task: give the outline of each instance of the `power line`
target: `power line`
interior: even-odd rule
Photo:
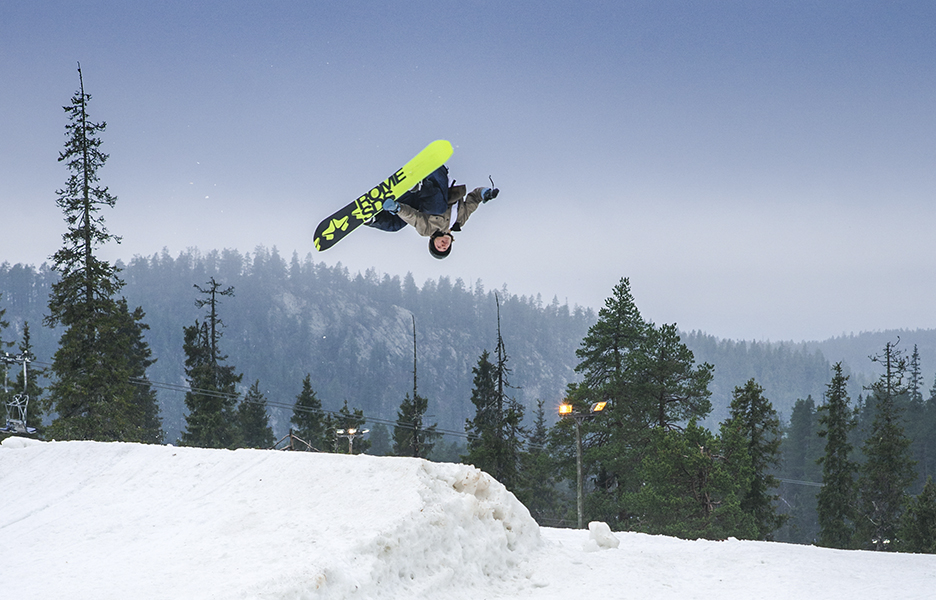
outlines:
[[[350,415],[339,412],[322,409],[316,410],[291,404],[270,400],[261,401],[249,400],[241,394],[224,392],[202,388],[191,387],[187,385],[162,382],[156,382],[142,378],[131,378],[130,382],[137,385],[148,385],[154,388],[186,393],[194,393],[213,397],[238,400],[249,403],[264,404],[269,407],[311,413],[327,414],[339,418],[346,418]],[[389,425],[405,428],[417,429],[414,423],[408,423],[377,417],[370,417],[366,415],[360,415],[366,422]],[[437,427],[434,431],[441,434],[467,438],[471,437],[467,433],[453,430],[441,429]]]
[[[807,486],[816,487],[822,487],[825,485],[822,483],[798,480],[775,477],[779,481],[785,483]]]
[[[249,400],[242,394],[225,392],[203,388],[197,388],[189,385],[164,382],[157,382],[144,378],[130,377],[129,382],[136,385],[147,385],[154,388],[183,393],[195,393],[211,397],[237,400],[255,404],[264,404],[269,407],[302,412],[326,414],[338,418],[354,417],[354,415],[322,409],[315,410],[286,403],[272,400],[259,401]],[[360,415],[366,422],[416,430],[418,429],[414,423],[409,423],[378,417],[370,417],[366,415]],[[436,427],[433,431],[440,434],[466,439],[470,439],[474,436],[462,431],[443,429]],[[535,450],[546,450],[545,446],[527,442],[528,449]],[[51,367],[51,364],[39,361],[33,361],[34,364]]]

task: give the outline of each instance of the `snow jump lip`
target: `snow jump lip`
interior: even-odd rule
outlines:
[[[0,531],[17,551],[4,559],[4,570],[19,575],[4,583],[4,593],[16,597],[76,597],[76,590],[90,598],[171,598],[248,597],[262,591],[264,597],[294,597],[316,590],[317,597],[341,597],[368,589],[385,594],[398,587],[399,597],[435,592],[444,596],[454,581],[477,586],[476,578],[510,579],[512,568],[540,543],[539,529],[525,508],[499,483],[473,467],[412,459],[253,450],[215,450],[119,443],[6,441],[0,450]]]

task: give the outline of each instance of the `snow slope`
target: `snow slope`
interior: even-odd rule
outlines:
[[[0,447],[0,598],[267,598],[271,599],[336,598],[530,598],[544,600],[588,596],[599,598],[894,598],[931,598],[936,580],[936,556],[883,554],[732,540],[724,542],[694,541],[625,533],[540,529],[526,510],[501,484],[471,466],[432,463],[415,459],[243,450],[231,451],[95,442],[38,442],[9,437]]]

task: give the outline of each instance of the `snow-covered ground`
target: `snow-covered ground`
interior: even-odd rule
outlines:
[[[248,450],[229,451],[97,442],[38,442],[9,437],[0,447],[0,598],[139,599],[267,598],[272,599],[363,598],[438,599],[526,598],[544,600],[576,598],[845,599],[936,597],[936,556],[841,551],[774,543],[739,541],[689,541],[640,534],[566,530],[539,528],[525,509],[503,486],[473,467],[408,459]]]

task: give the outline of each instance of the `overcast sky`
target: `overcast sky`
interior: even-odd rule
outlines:
[[[65,142],[66,106],[77,89],[80,60],[92,120],[108,122],[102,149],[111,156],[99,175],[119,202],[104,218],[123,243],[100,251],[111,260],[193,247],[251,252],[258,244],[352,270],[415,276],[418,283],[444,275],[516,293],[599,308],[622,276],[630,278],[637,304],[646,318],[731,339],[810,340],[883,328],[936,328],[936,2],[705,2],[471,1],[116,1],[34,0],[0,4],[0,262],[41,264],[60,246],[65,224],[54,200],[69,174],[57,158]],[[434,139],[449,139],[455,147],[449,175],[472,188],[492,177],[502,194],[473,215],[445,261],[435,261],[412,228],[393,234],[365,229],[322,254],[314,250],[311,233],[322,218],[376,184]]]

